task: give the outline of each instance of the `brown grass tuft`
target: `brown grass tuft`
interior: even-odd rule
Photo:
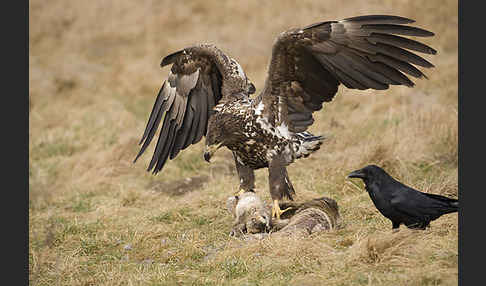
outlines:
[[[397,233],[391,233],[391,223],[376,210],[360,182],[353,184],[345,178],[349,172],[372,163],[383,166],[397,179],[422,191],[458,197],[457,55],[458,33],[457,1],[313,1],[176,1],[33,1],[29,2],[29,279],[32,285],[300,285],[458,285],[458,237],[457,214],[446,215],[431,223],[431,228],[423,232],[411,231],[402,226]],[[310,132],[329,136],[318,152],[287,168],[299,201],[327,195],[338,202],[343,228],[305,238],[278,238],[259,241],[239,241],[227,236],[233,220],[225,208],[225,199],[239,189],[231,152],[224,150],[217,153],[210,166],[202,158],[203,143],[185,149],[155,177],[145,171],[155,144],[133,165],[133,160],[139,149],[138,143],[156,95],[169,69],[158,67],[162,57],[180,48],[202,42],[214,43],[240,62],[259,92],[263,86],[273,41],[282,30],[325,20],[339,19],[361,14],[394,14],[417,19],[416,26],[433,31],[437,36],[422,40],[439,51],[437,55],[425,57],[437,66],[425,72],[430,80],[416,80],[415,88],[393,87],[385,91],[355,91],[340,87],[337,97],[316,114]],[[255,172],[257,192],[266,202],[270,200],[266,169]]]

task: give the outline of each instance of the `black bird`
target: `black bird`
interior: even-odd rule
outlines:
[[[408,228],[415,229],[424,229],[429,226],[430,222],[445,214],[449,213],[458,212],[459,203],[458,200],[445,197],[440,195],[425,193],[413,189],[394,179],[381,168],[375,165],[369,165],[361,169],[351,172],[347,178],[359,178],[364,181],[365,187],[371,198],[374,204],[381,214],[392,221],[392,229],[397,229],[403,222]]]

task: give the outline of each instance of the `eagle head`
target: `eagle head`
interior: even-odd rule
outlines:
[[[233,73],[239,78],[244,81],[244,87],[243,92],[244,92],[250,95],[255,93],[256,89],[254,85],[247,76],[240,64],[234,59],[230,57],[230,64],[232,68]]]
[[[205,143],[204,158],[209,163],[211,158],[218,149],[224,146],[230,148],[241,143],[243,141],[245,141],[245,136],[241,129],[241,122],[236,121],[235,116],[238,116],[239,108],[237,104],[233,108],[229,108],[223,111],[212,110],[211,114],[208,121],[207,131]]]

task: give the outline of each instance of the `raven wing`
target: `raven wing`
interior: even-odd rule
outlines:
[[[207,44],[202,44],[197,46],[187,48],[169,55],[162,60],[161,67],[172,64],[168,78],[164,81],[155,101],[144,132],[139,144],[143,144],[134,161],[135,162],[144,152],[152,140],[162,119],[163,121],[156,147],[149,165],[147,171],[153,170],[154,175],[162,169],[168,158],[172,159],[176,157],[179,152],[192,144],[198,143],[206,134],[208,122],[212,108],[229,95],[247,90],[248,80],[238,64],[213,45]]]
[[[422,78],[426,76],[413,65],[429,68],[434,67],[431,63],[408,50],[429,54],[436,54],[435,50],[422,43],[398,35],[421,37],[434,36],[432,32],[406,25],[415,21],[403,17],[383,15],[367,15],[340,20],[315,23],[303,28],[289,30],[280,34],[273,45],[272,55],[264,88],[258,99],[263,103],[263,113],[276,124],[279,122],[287,125],[292,132],[303,132],[313,123],[312,113],[321,109],[323,102],[331,102],[341,83],[352,89],[386,89],[391,85],[403,85],[411,87],[415,84],[408,77]]]
[[[404,221],[415,222],[430,221],[435,219],[446,213],[457,211],[457,206],[454,206],[456,200],[440,196],[423,193],[407,187],[403,187],[398,190],[400,191],[395,191],[395,195],[391,198],[390,203],[394,211],[400,213],[402,217],[407,219]]]

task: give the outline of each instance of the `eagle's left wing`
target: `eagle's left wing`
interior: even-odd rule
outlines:
[[[398,35],[422,37],[434,36],[431,32],[419,28],[403,25],[415,22],[413,20],[397,16],[377,15],[352,17],[343,20],[316,23],[303,28],[289,30],[280,34],[273,46],[272,55],[264,88],[258,99],[263,105],[263,112],[268,119],[276,124],[286,124],[291,132],[303,132],[313,123],[312,112],[322,109],[322,104],[333,99],[341,83],[352,89],[386,89],[391,85],[403,85],[411,87],[415,84],[404,74],[418,78],[426,77],[415,65],[427,68],[434,67],[431,63],[408,50],[429,54],[436,54],[435,50],[422,43]]]
[[[201,44],[189,47],[166,56],[161,62],[161,66],[172,65],[168,78],[164,82],[155,101],[144,132],[139,144],[143,144],[134,161],[135,162],[144,152],[154,137],[158,127],[162,121],[162,126],[152,158],[149,164],[148,171],[152,169],[154,174],[162,170],[167,160],[175,158],[180,151],[191,145],[199,142],[206,133],[209,119],[213,107],[219,103],[224,102],[227,98],[236,94],[246,95],[253,86],[248,80],[238,63],[212,44]]]

